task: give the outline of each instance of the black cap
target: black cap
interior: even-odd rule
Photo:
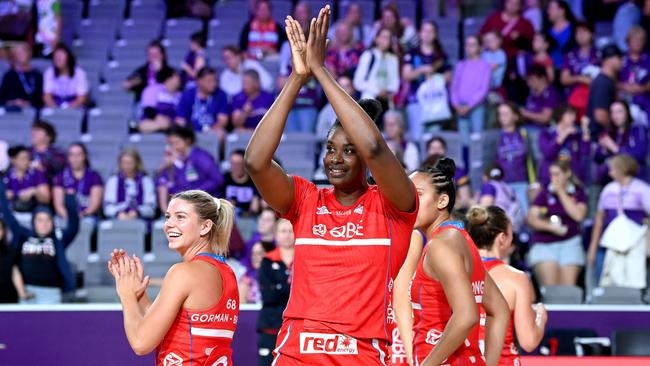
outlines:
[[[619,48],[614,44],[609,44],[602,48],[601,53],[601,58],[600,56],[601,61],[603,61],[611,57],[621,57],[624,55],[623,54]]]

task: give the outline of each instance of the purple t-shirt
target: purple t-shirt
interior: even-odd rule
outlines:
[[[497,146],[497,154],[496,161],[502,168],[504,172],[504,181],[508,183],[523,182],[528,182],[526,162],[528,151],[527,143],[522,133],[518,130],[511,132],[507,132],[502,130],[500,134]]]
[[[638,177],[645,177],[646,165],[646,157],[648,149],[648,129],[642,125],[632,125],[626,133],[618,131],[616,135],[615,141],[619,148],[619,154],[627,154],[633,157],[641,167]],[[605,177],[608,173],[608,168],[606,163],[608,159],[615,155],[599,145],[596,149],[594,159],[599,164],[598,171],[598,177]]]
[[[61,187],[65,190],[71,189],[75,192],[77,200],[78,211],[81,212],[88,208],[89,204],[91,189],[96,186],[103,186],[103,182],[101,176],[95,171],[88,167],[81,179],[77,179],[74,175],[70,167],[68,166],[58,175],[54,178],[53,185],[55,187]]]
[[[588,170],[585,166],[586,157],[590,156],[591,145],[589,141],[583,141],[581,132],[577,132],[567,137],[561,146],[556,142],[558,131],[554,128],[548,128],[541,133],[539,139],[539,144],[543,157],[539,167],[539,182],[544,185],[550,183],[550,176],[549,169],[552,163],[559,159],[566,159],[570,160],[573,173],[584,183],[588,177]]]
[[[603,231],[618,214],[619,201],[627,217],[639,224],[642,224],[645,218],[650,215],[650,185],[640,179],[634,178],[626,187],[622,187],[620,183],[614,181],[606,185],[600,195],[598,203],[598,211],[603,211],[605,215]]]
[[[252,107],[253,110],[245,122],[244,127],[254,129],[259,123],[264,115],[274,102],[274,96],[266,91],[261,90],[257,97],[251,101]],[[243,92],[241,92],[232,97],[232,110],[243,110],[243,106],[249,101],[249,97]]]
[[[176,115],[176,111],[180,96],[180,93],[170,93],[164,85],[158,84],[147,86],[147,88],[143,91],[141,102],[143,108],[154,108],[157,114],[163,115],[169,117],[170,119],[174,119]]]
[[[548,86],[545,90],[536,95],[531,89],[531,92],[527,99],[525,106],[527,110],[537,113],[541,112],[545,109],[548,108],[552,109],[561,103],[562,99],[560,95],[557,91],[553,86]],[[537,124],[532,121],[528,121],[528,123]]]
[[[228,115],[230,110],[226,95],[222,90],[218,89],[211,95],[204,99],[200,99],[196,88],[190,88],[183,92],[179,102],[177,110],[177,116],[183,118],[190,123],[195,131],[203,131],[211,128],[216,123],[218,114]]]
[[[641,55],[639,59],[635,61],[631,59],[629,55],[625,56],[624,59],[623,67],[619,75],[619,79],[621,82],[635,84],[643,86],[647,84],[650,79],[650,55],[645,53]],[[645,93],[634,95],[632,99],[632,102],[639,105],[647,113],[648,108],[650,108],[650,93]]]
[[[178,159],[174,164],[171,170],[166,170],[158,174],[156,178],[156,186],[166,186],[171,194],[186,190],[195,189],[203,190],[213,195],[218,194],[225,180],[213,158],[207,151],[197,147],[193,147],[188,156],[184,159]]]
[[[12,166],[7,173],[7,191],[12,191],[15,197],[22,191],[26,189],[33,188],[43,184],[47,184],[47,179],[44,173],[38,170],[30,168],[21,178],[18,178],[16,174],[15,170]]]
[[[568,70],[572,76],[576,76],[581,74],[585,67],[591,65],[595,66],[599,64],[598,59],[597,51],[595,47],[592,47],[587,55],[582,55],[577,47],[571,51],[566,55],[562,69]]]
[[[558,236],[549,232],[536,231],[531,238],[531,243],[548,243],[565,240],[573,237],[579,234],[580,227],[578,222],[574,221],[568,214],[557,196],[544,186],[531,205],[536,206],[540,208],[541,213],[545,218],[549,218],[554,215],[559,217],[562,224],[568,227],[567,233],[563,236]],[[587,203],[587,197],[582,188],[573,186],[574,189],[568,188],[569,194],[575,203]]]

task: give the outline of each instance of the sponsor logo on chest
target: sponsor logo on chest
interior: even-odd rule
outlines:
[[[320,354],[343,355],[358,355],[357,339],[341,334],[306,333],[300,333],[300,350],[301,354]]]

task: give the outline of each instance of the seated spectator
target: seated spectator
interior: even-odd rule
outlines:
[[[394,53],[399,54],[401,49],[409,49],[417,45],[418,40],[416,30],[409,19],[400,17],[398,7],[394,4],[387,4],[382,10],[381,17],[373,24],[371,39],[376,39],[379,33],[383,29],[389,29],[392,35],[391,40],[390,47]]]
[[[530,68],[537,66],[544,68],[546,72],[547,78],[552,85],[555,79],[555,69],[552,57],[548,52],[551,47],[553,40],[547,35],[543,33],[536,33],[533,39],[532,46],[532,54],[529,62],[528,69],[525,75],[527,75]]]
[[[330,27],[328,36],[331,40],[336,38],[335,32],[341,24],[346,24],[351,31],[353,42],[360,43],[365,47],[369,47],[371,45],[373,38],[373,34],[372,27],[363,23],[362,16],[363,9],[359,3],[355,1],[348,1],[340,5],[347,6],[344,13],[346,13],[331,27]]]
[[[386,108],[393,97],[399,90],[400,77],[399,74],[399,61],[396,55],[392,52],[390,47],[391,31],[387,28],[382,28],[377,34],[372,48],[365,51],[361,56],[358,67],[355,72],[353,82],[355,89],[361,93],[361,99],[372,98],[379,99]]]
[[[321,109],[318,115],[316,127],[316,137],[321,140],[325,140],[327,133],[331,127],[336,121],[337,117],[332,106],[329,102]],[[355,99],[355,91],[350,77],[343,75],[345,76],[339,76],[337,79],[338,84],[351,96]]]
[[[204,35],[200,32],[196,32],[191,35],[189,50],[184,59],[181,65],[182,75],[181,73],[182,82],[185,87],[194,87],[194,82],[197,77],[197,73],[208,64],[206,53],[206,40]]]
[[[61,235],[57,235],[54,224],[53,214],[48,207],[39,207],[33,212],[32,227],[28,229],[22,226],[16,219],[10,208],[6,195],[4,182],[0,179],[0,208],[2,215],[13,235],[12,246],[16,251],[18,256],[18,265],[25,283],[25,292],[32,295],[22,302],[32,304],[52,304],[61,303],[63,293],[70,293],[74,290],[76,283],[65,254],[66,247],[74,240],[79,228],[79,218],[76,214],[77,209],[74,194],[65,194],[65,210],[71,212],[65,229]]]
[[[170,127],[174,122],[180,97],[180,91],[181,81],[177,72],[172,69],[164,69],[159,71],[156,78],[157,84],[150,85],[143,91],[141,104],[143,109],[142,118],[138,125],[139,131],[143,133],[161,132]]]
[[[4,74],[0,88],[0,105],[4,105],[8,109],[20,109],[29,107],[40,108],[43,103],[43,76],[40,71],[32,68],[31,63],[31,50],[28,44],[24,43],[18,43],[12,48],[11,57],[12,68]]]
[[[9,232],[4,221],[0,218],[0,304],[16,303],[20,300],[25,301],[34,296],[25,290],[24,281],[21,273],[18,267],[19,258],[16,250],[8,241]]]
[[[274,87],[273,78],[265,68],[257,60],[245,59],[245,55],[238,47],[230,45],[223,48],[222,53],[223,62],[225,67],[220,76],[219,84],[230,99],[242,92],[242,88],[244,73],[249,70],[253,70],[258,73],[262,89],[268,92],[272,91]]]
[[[210,67],[205,67],[196,74],[196,86],[185,90],[182,94],[177,108],[176,119],[176,124],[183,126],[187,126],[191,125],[195,132],[213,132],[222,139],[225,134],[225,130],[227,127],[230,109],[226,95],[218,86],[216,71]]]
[[[256,229],[251,236],[251,237],[246,243],[246,252],[250,255],[253,250],[253,246],[258,242],[262,243],[265,248],[271,248],[275,247],[275,243],[274,234],[276,221],[277,219],[275,211],[269,207],[261,208],[261,211],[257,219],[257,224]]]
[[[146,55],[147,59],[146,63],[135,70],[132,73],[123,83],[123,88],[134,93],[135,102],[140,102],[143,91],[149,86],[156,84],[156,77],[159,71],[166,69],[169,69],[166,51],[163,45],[158,41],[152,41],[148,46],[146,50]]]
[[[627,38],[628,48],[628,54],[624,56],[622,69],[619,75],[619,79],[618,88],[621,93],[620,97],[628,100],[637,105],[647,114],[650,109],[650,54],[645,52],[645,47],[647,35],[644,29],[639,26],[635,26],[631,28]]]
[[[480,58],[480,46],[478,38],[474,36],[467,36],[465,43],[465,52],[466,58],[457,64],[450,87],[450,95],[451,103],[455,110],[458,117],[457,125],[459,132],[463,137],[465,146],[469,146],[470,142],[470,135],[473,133],[480,133],[484,130],[485,112],[485,102],[490,88],[491,72],[491,68],[490,64]]]
[[[485,22],[482,26],[479,34],[482,36],[489,32],[493,32],[498,35],[503,39],[503,49],[510,60],[518,53],[519,49],[518,45],[522,43],[520,37],[527,43],[532,42],[534,31],[533,27],[527,19],[522,16],[522,0],[505,0],[503,10],[498,10],[489,15]]]
[[[483,49],[481,53],[481,59],[488,62],[491,65],[492,71],[490,88],[494,90],[501,88],[503,83],[507,65],[507,56],[501,46],[501,36],[495,31],[488,31],[482,37],[482,42]]]
[[[524,207],[528,207],[528,194],[529,184],[533,185],[536,181],[533,160],[531,142],[525,129],[519,127],[522,117],[517,106],[512,103],[508,102],[499,104],[497,112],[497,119],[500,126],[500,132],[496,148],[496,157],[495,162],[501,166],[505,174],[504,180],[516,194],[518,200]]]
[[[94,221],[101,211],[104,188],[102,178],[96,171],[91,168],[86,147],[81,143],[72,143],[68,149],[68,164],[62,172],[54,178],[52,196],[53,194],[53,204],[56,214],[64,219],[74,215],[69,212],[64,200],[66,194],[74,194],[76,197],[76,207],[81,218],[88,218]]]
[[[232,102],[232,123],[235,130],[240,131],[253,130],[261,120],[264,115],[272,105],[274,100],[274,96],[260,88],[260,81],[259,74],[254,70],[246,70],[242,81],[243,91],[233,97]]]
[[[619,49],[614,45],[608,45],[601,50],[601,71],[596,77],[590,85],[586,114],[590,121],[590,128],[593,140],[595,140],[605,131],[610,128],[609,109],[611,105],[616,99],[616,85],[618,80],[618,76],[622,67],[622,55]]]
[[[613,277],[608,273],[603,271],[606,249],[600,245],[602,238],[612,222],[622,213],[630,220],[639,225],[643,225],[650,216],[650,186],[642,180],[635,177],[640,173],[638,163],[629,155],[621,154],[609,159],[609,174],[613,181],[606,185],[600,195],[588,252],[588,262],[594,269],[596,283],[609,286],[614,285],[639,288],[645,288],[645,274],[639,278],[630,277],[621,279]],[[645,248],[640,252],[634,248],[627,253],[635,255],[641,261],[641,267],[645,266]],[[612,237],[621,238],[629,237],[628,233],[614,232]],[[635,268],[619,272],[635,274],[639,263],[635,262]],[[600,275],[609,277],[604,284]],[[611,280],[623,280],[616,283]]]
[[[528,212],[528,224],[534,231],[531,239],[532,247],[529,253],[528,261],[534,272],[540,286],[567,285],[575,286],[582,267],[585,265],[585,257],[580,230],[580,223],[585,219],[587,212],[587,197],[579,183],[575,181],[568,161],[558,160],[549,167],[551,184],[542,187],[541,191],[534,200]]]
[[[81,108],[85,106],[88,99],[88,95],[90,88],[86,73],[81,67],[77,66],[76,59],[68,47],[63,44],[59,44],[53,51],[52,65],[44,72],[43,93],[44,91],[43,100],[45,106],[51,108]]]
[[[565,0],[553,0],[548,3],[547,12],[549,23],[547,34],[552,40],[553,46],[550,50],[550,54],[552,59],[553,64],[556,68],[560,68],[564,63],[564,57],[569,52],[572,45],[574,30],[575,17],[570,7]]]
[[[325,61],[325,65],[335,78],[344,75],[352,77],[359,63],[360,57],[364,50],[363,43],[354,40],[352,30],[347,22],[340,22],[336,27],[333,40],[328,49]]]
[[[244,150],[234,150],[229,157],[230,171],[225,174],[224,181],[224,189],[225,191],[224,198],[231,201],[235,207],[235,211],[237,216],[251,217],[257,215],[260,209],[260,198],[256,188],[245,168],[244,163]]]
[[[247,262],[245,261],[246,271],[239,281],[238,285],[240,297],[240,304],[257,304],[261,302],[261,295],[257,278],[261,263],[266,253],[261,243],[257,242],[252,246],[250,256],[246,258]]]
[[[407,139],[406,140],[405,127],[405,122],[402,113],[396,110],[388,110],[383,117],[384,136],[387,142],[396,144],[403,156],[403,162],[408,172],[415,171],[419,165],[419,153],[417,145]]]
[[[456,186],[456,199],[455,208],[461,209],[470,207],[473,203],[470,181],[467,171],[457,162],[454,179]],[[421,166],[431,165],[432,161],[428,160],[442,156],[448,156],[447,143],[442,137],[434,136],[427,143],[427,160],[422,162]]]
[[[38,120],[33,123],[31,133],[31,151],[32,165],[37,169],[44,172],[49,182],[51,182],[55,176],[62,172],[66,164],[66,154],[61,150],[53,145],[56,141],[57,134],[55,128],[48,122]]]
[[[599,166],[598,180],[601,184],[605,184],[609,181],[607,172],[608,168],[606,163],[614,156],[618,154],[626,154],[634,158],[639,166],[640,173],[639,177],[645,177],[646,169],[646,159],[648,148],[648,131],[645,126],[634,123],[631,116],[629,106],[626,102],[620,100],[614,102],[610,108],[610,119],[613,125],[606,134],[601,135],[598,141],[598,146],[594,155],[595,161]]]
[[[156,207],[156,195],[154,185],[152,179],[147,176],[140,155],[136,149],[126,149],[121,152],[118,158],[118,163],[119,169],[117,174],[110,177],[107,181],[105,187],[103,200],[104,204],[104,216],[109,219],[130,220],[139,218],[148,220],[154,218]]]
[[[199,147],[195,146],[196,139],[193,129],[173,125],[167,132],[167,148],[163,162],[156,179],[156,187],[159,207],[162,213],[166,211],[170,195],[183,191],[193,189],[203,190],[216,197],[221,190],[225,179],[211,154]]]
[[[294,234],[292,226],[288,220],[280,219],[276,225],[275,234],[276,248],[265,255],[258,272],[258,281],[262,299],[262,307],[257,321],[258,343],[258,349],[260,357],[260,363],[264,360],[271,362],[273,358],[273,350],[277,340],[277,335],[282,325],[283,313],[289,300],[294,256]]]
[[[575,40],[576,47],[566,55],[561,69],[560,80],[561,84],[568,89],[568,103],[572,106],[577,109],[580,116],[585,115],[588,100],[589,86],[596,75],[598,71],[598,60],[597,51],[593,44],[593,27],[586,23],[576,23]]]
[[[549,80],[545,69],[538,66],[534,66],[528,71],[527,82],[530,89],[530,93],[526,101],[525,107],[521,109],[521,115],[526,121],[526,128],[539,129],[548,126],[552,119],[553,109],[561,103],[562,98]]]
[[[255,4],[254,13],[250,21],[247,22],[241,32],[240,39],[240,49],[247,52],[250,58],[261,60],[269,56],[277,56],[281,46],[286,38],[284,31],[273,19],[272,14],[271,2],[267,0],[257,0]]]
[[[582,182],[587,182],[589,170],[585,163],[588,162],[588,158],[591,154],[591,142],[587,119],[583,118],[580,127],[576,123],[576,110],[567,105],[561,105],[554,110],[553,115],[554,125],[543,131],[539,137],[539,147],[542,153],[542,161],[540,162],[538,178],[540,183],[544,186],[550,183],[549,167],[554,161],[561,160],[568,161],[576,178]]]
[[[512,232],[519,233],[525,221],[527,208],[522,207],[513,190],[503,181],[504,175],[503,169],[497,163],[491,163],[485,168],[483,176],[483,183],[478,201],[478,205],[484,207],[488,207],[493,205],[503,209],[512,223]]]
[[[29,149],[24,146],[17,146],[9,149],[9,156],[11,161],[11,165],[5,178],[7,189],[6,194],[13,210],[19,212],[30,212],[39,204],[46,205],[50,205],[50,190],[45,173],[30,166],[31,160],[31,155]]]
[[[37,27],[35,37],[37,54],[43,56],[50,56],[56,49],[61,39],[61,33],[63,28],[61,12],[61,1],[57,0],[51,0],[47,1],[36,1]]]

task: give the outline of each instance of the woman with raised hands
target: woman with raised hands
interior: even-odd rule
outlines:
[[[125,333],[134,352],[139,355],[145,355],[156,349],[156,364],[192,365],[232,365],[231,345],[239,314],[239,296],[236,278],[232,270],[225,262],[234,216],[232,204],[223,199],[216,199],[204,191],[192,190],[178,193],[172,197],[165,214],[164,230],[169,243],[169,248],[178,252],[182,258],[182,262],[173,265],[166,274],[159,293],[153,303],[145,292],[150,278],[145,276],[141,260],[135,256],[130,257],[122,250],[113,252],[107,267],[116,280],[116,289],[123,307]]]
[[[311,23],[308,41],[304,37],[297,22],[287,16],[286,28],[292,52],[292,73],[273,105],[256,128],[246,151],[246,166],[264,200],[293,225],[296,240],[291,294],[277,342],[274,365],[383,365],[386,361],[389,335],[388,318],[393,280],[406,255],[418,205],[415,189],[398,161],[388,147],[374,121],[380,113],[379,102],[372,100],[354,101],[337,83],[324,66],[330,10],[327,5]],[[288,114],[300,89],[312,75],[320,83],[338,118],[327,134],[327,148],[323,163],[331,188],[320,188],[302,177],[288,175],[272,159],[281,139]],[[368,185],[365,170],[370,171],[377,184]]]

